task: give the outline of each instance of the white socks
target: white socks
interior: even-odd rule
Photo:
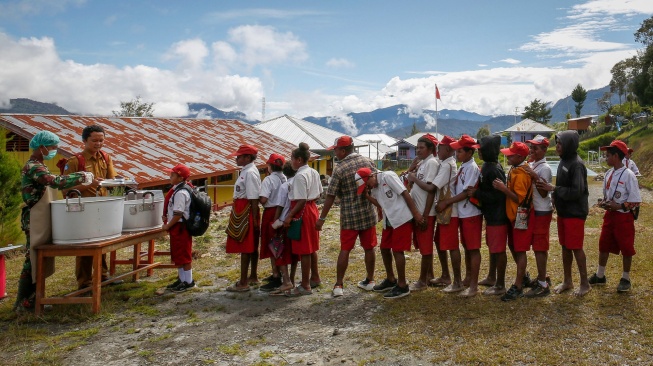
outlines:
[[[606,267],[605,266],[601,266],[599,265],[596,273],[597,277],[601,278],[605,277],[605,271]]]
[[[622,278],[626,279],[626,280],[630,281],[630,277],[629,272],[623,272],[622,274]]]
[[[192,271],[192,269],[191,269],[187,271],[184,270],[183,267],[179,267],[178,270],[178,276],[180,280],[180,281],[184,282],[189,283],[189,284],[193,282]]]

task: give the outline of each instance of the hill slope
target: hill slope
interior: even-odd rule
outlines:
[[[6,109],[0,109],[0,113],[13,113],[36,114],[68,115],[72,115],[74,114],[59,106],[53,103],[44,103],[25,98],[17,98],[15,99],[10,99],[10,108]]]

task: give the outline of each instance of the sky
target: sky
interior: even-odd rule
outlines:
[[[154,116],[171,117],[188,115],[188,102],[206,103],[225,111],[241,111],[251,119],[273,118],[285,114],[300,118],[332,116],[354,135],[357,128],[346,114],[405,104],[409,113],[420,115],[424,109],[435,110],[435,84],[442,98],[436,102],[438,109],[460,109],[485,115],[516,114],[534,99],[554,102],[569,95],[579,82],[587,91],[608,85],[611,67],[617,62],[633,55],[643,47],[635,42],[633,34],[653,12],[653,0],[442,1],[420,0],[400,2],[392,0],[268,1],[74,0],[0,0],[0,108],[9,108],[9,98],[24,98],[55,103],[76,114],[109,115],[120,108],[120,103],[140,96],[143,101],[154,103]],[[265,97],[265,116],[261,104]]]

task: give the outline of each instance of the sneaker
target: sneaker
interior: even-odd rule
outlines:
[[[184,292],[189,289],[195,288],[196,286],[194,279],[191,283],[183,282],[178,286],[175,288],[171,290],[174,292],[179,293]]]
[[[171,284],[166,286],[166,289],[171,290],[179,286],[182,282],[178,277],[176,280],[176,281]]]
[[[631,288],[631,282],[628,280],[624,278],[621,278],[617,287],[617,292],[628,292]]]
[[[378,292],[385,292],[393,289],[397,284],[397,282],[392,282],[387,279],[384,279],[381,283],[373,287],[373,291]]]
[[[281,277],[275,277],[277,278],[272,278],[268,283],[259,287],[259,291],[269,292],[274,290],[282,285],[282,281]]]
[[[357,285],[360,288],[367,291],[371,291],[374,289],[375,285],[375,281],[373,280],[368,280],[367,278],[364,280],[359,282]]]
[[[542,287],[540,283],[538,281],[534,287],[533,287],[526,293],[523,295],[527,298],[531,298],[544,297],[550,294],[550,285],[548,284],[547,283],[547,287]]]
[[[512,285],[508,290],[501,298],[502,301],[508,301],[515,300],[518,298],[523,297],[523,290],[517,288],[516,285]]]
[[[483,292],[483,295],[495,296],[496,295],[502,295],[506,293],[506,291],[505,287],[501,286],[495,286],[497,285],[490,287]]]
[[[389,299],[394,299],[404,297],[409,295],[410,291],[409,286],[401,287],[397,285],[392,288],[388,293],[384,294],[384,298]]]
[[[594,273],[588,280],[590,285],[605,285],[607,282],[607,277],[605,276],[601,277],[603,278],[598,277],[596,273]],[[621,286],[621,282],[620,280],[620,284]]]
[[[335,297],[340,297],[344,295],[344,291],[342,286],[338,285],[335,285],[332,291],[332,296]]]
[[[531,287],[532,283],[530,276],[528,272],[526,272],[523,278],[522,283],[522,288],[524,288]]]

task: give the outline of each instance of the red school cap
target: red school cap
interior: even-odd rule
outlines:
[[[353,141],[352,137],[345,135],[340,137],[336,138],[333,145],[327,148],[327,150],[332,150],[338,147],[347,147],[353,145]]]
[[[164,169],[165,172],[170,173],[174,172],[186,180],[189,178],[190,174],[190,170],[186,165],[180,163],[170,169]]]
[[[372,174],[372,172],[370,168],[359,168],[355,175],[355,180],[358,187],[357,189],[357,193],[358,195],[362,194],[366,186],[366,184]]]
[[[279,166],[283,166],[285,162],[285,158],[282,155],[274,153],[272,154],[271,154],[269,158],[266,162],[268,164]]]
[[[615,147],[617,148],[625,154],[623,155],[627,155],[629,151],[629,149],[625,143],[623,141],[619,140],[613,140],[609,146],[604,146],[600,147],[600,151],[604,151],[611,147]]]
[[[518,155],[522,156],[523,157],[528,157],[530,154],[530,150],[528,146],[524,143],[522,142],[513,142],[510,146],[509,148],[505,148],[500,150],[501,153],[507,156]]]
[[[237,151],[228,155],[228,157],[231,157],[243,155],[256,155],[258,152],[257,148],[254,147],[250,145],[240,145],[240,146]]]
[[[451,143],[450,145],[452,149],[456,150],[465,147],[476,149],[480,148],[480,144],[477,144],[476,140],[470,136],[465,134],[463,134],[459,140]]]

